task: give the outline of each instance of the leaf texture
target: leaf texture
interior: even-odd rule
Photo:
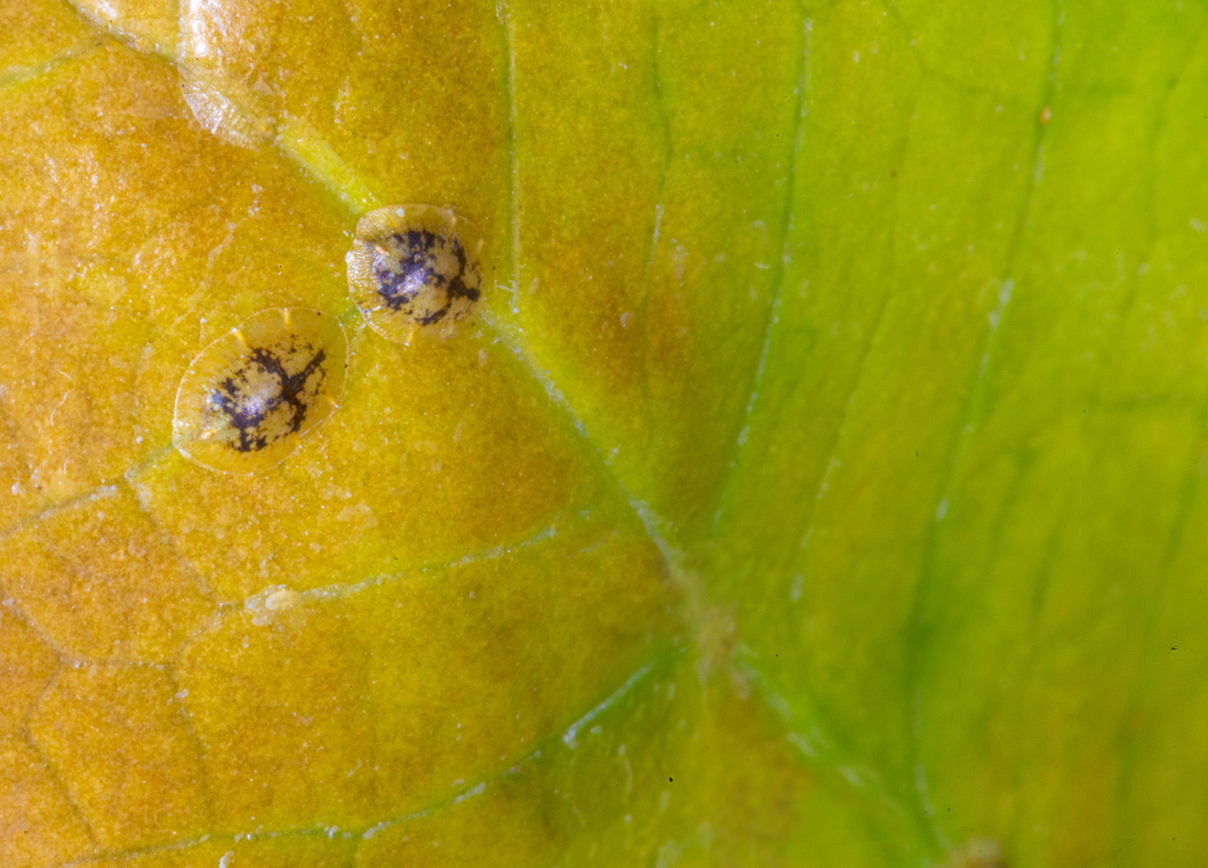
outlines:
[[[1203,862],[1200,627],[1204,605],[1198,544],[1206,419],[1203,164],[1204,9],[1193,4],[1022,3],[979,9],[930,3],[646,2],[231,0],[6,0],[0,16],[0,788],[0,866],[41,866],[736,865],[1191,865]],[[171,446],[175,390],[196,355],[260,310],[317,310],[342,324],[351,358],[337,409],[276,466],[226,474],[192,463]],[[480,227],[497,276],[474,321],[449,339],[394,344],[368,328],[347,292],[344,257],[366,210],[406,202],[446,207]]]

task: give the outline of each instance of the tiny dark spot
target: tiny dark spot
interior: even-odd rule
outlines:
[[[1171,651],[1175,651],[1179,649],[1177,645],[1171,645],[1170,648]]]
[[[668,782],[673,782],[674,780],[674,778],[670,776],[669,776],[668,780],[670,781]]]

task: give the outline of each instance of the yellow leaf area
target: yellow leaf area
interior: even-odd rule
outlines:
[[[0,866],[265,866],[773,864],[804,827],[841,823],[849,808],[797,764],[779,724],[726,662],[732,640],[726,615],[706,607],[687,552],[704,534],[758,357],[772,292],[770,230],[742,191],[775,187],[785,167],[711,158],[719,124],[755,137],[797,113],[800,24],[773,4],[707,9],[696,4],[521,4],[302,0],[262,3],[124,0],[74,8],[53,0],[6,0],[0,11],[0,726]],[[226,474],[189,462],[170,445],[175,391],[193,357],[247,318],[268,308],[303,308],[336,317],[347,333],[349,366],[338,408],[278,465]],[[448,340],[390,343],[366,327],[348,295],[343,263],[359,215],[373,206],[410,201],[448,207],[482,228],[499,277],[473,323]],[[652,88],[652,40],[707,67]],[[736,66],[735,33],[750,49],[786,44],[781,63]],[[768,85],[786,94],[768,118],[739,97]],[[652,108],[664,86],[698,109],[673,118]],[[676,135],[695,143],[680,160]]]

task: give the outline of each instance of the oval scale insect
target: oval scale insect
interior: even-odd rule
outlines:
[[[304,308],[280,308],[261,311],[244,321],[201,351],[186,370],[177,392],[173,422],[173,444],[187,458],[210,469],[227,472],[247,472],[265,469],[281,461],[295,449],[300,438],[321,422],[335,409],[344,384],[348,344],[342,327],[334,317]]]
[[[469,223],[450,210],[427,205],[394,205],[369,211],[358,220],[353,245],[346,257],[350,294],[370,327],[391,341],[408,344],[419,334],[453,335],[455,324],[468,318],[491,281],[490,265],[480,233]]]

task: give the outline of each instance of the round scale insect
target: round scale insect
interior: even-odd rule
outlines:
[[[369,211],[358,220],[353,245],[346,257],[350,294],[369,325],[387,340],[409,344],[417,334],[430,333],[451,336],[454,324],[467,318],[491,281],[490,265],[480,233],[470,224],[450,210],[427,205],[395,205]]]
[[[343,329],[334,317],[301,307],[261,310],[203,349],[192,361],[178,387],[173,423],[173,443],[183,456],[214,471],[239,472],[260,470],[278,463],[294,450],[300,438],[321,422],[335,409],[344,384],[348,344]]]

